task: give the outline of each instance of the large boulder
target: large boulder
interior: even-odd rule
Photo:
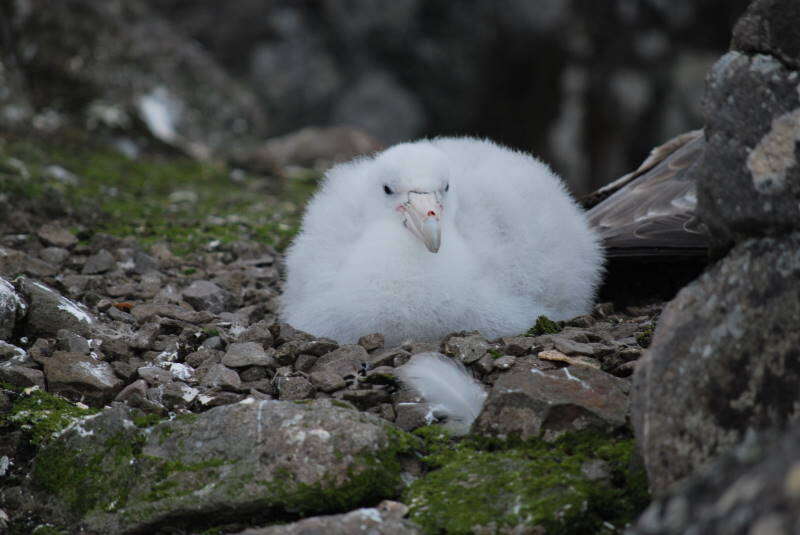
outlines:
[[[711,71],[706,100],[707,123],[706,130],[708,140],[703,165],[699,167],[698,186],[698,213],[717,239],[726,242],[736,241],[749,236],[780,233],[800,229],[800,169],[798,165],[800,133],[800,94],[797,89],[797,71],[790,70],[774,56],[760,54],[751,56],[733,50],[723,57]]]
[[[336,406],[328,400],[300,403],[247,399],[239,403],[218,407],[201,414],[152,424],[147,418],[137,417],[127,406],[116,404],[97,415],[78,421],[38,453],[34,463],[34,483],[54,496],[65,516],[73,518],[73,523],[95,533],[156,532],[159,528],[196,526],[209,522],[256,520],[267,522],[290,515],[347,511],[363,503],[373,503],[396,494],[401,484],[399,454],[413,443],[412,439],[375,416]]]
[[[666,496],[655,500],[626,534],[630,535],[672,535],[693,533],[706,535],[769,534],[797,533],[800,522],[800,450],[797,446],[800,441],[800,425],[796,425],[781,437],[773,433],[753,434],[744,443],[680,485]]]
[[[638,441],[654,491],[659,493],[721,453],[735,446],[750,430],[784,426],[800,414],[798,387],[800,378],[800,232],[786,237],[746,241],[732,250],[729,255],[684,289],[663,310],[650,349],[640,361],[635,374],[632,413]]]
[[[709,74],[705,105],[707,144],[704,163],[698,169],[698,214],[707,225],[716,239],[724,244],[752,236],[790,232],[800,229],[800,109],[800,94],[797,83],[800,67],[800,33],[797,28],[800,20],[800,6],[790,0],[758,0],[753,3],[734,29],[733,50],[719,60]]]
[[[754,0],[745,13],[739,20],[733,30],[733,48],[752,54],[757,54],[766,51],[775,56],[783,63],[793,69],[800,69],[800,31],[796,22],[800,19],[800,4],[792,0]]]
[[[156,14],[141,0],[119,2],[29,0],[12,4],[4,22],[33,106],[42,118],[40,127],[48,129],[71,125],[132,133],[143,124],[156,139],[196,156],[206,157],[229,148],[242,139],[264,133],[265,118],[253,94],[231,79],[203,49]]]

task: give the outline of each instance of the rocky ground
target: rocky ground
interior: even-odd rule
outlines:
[[[800,379],[800,148],[799,137],[800,9],[794,0],[755,0],[733,30],[732,49],[710,70],[704,102],[706,151],[692,169],[697,182],[697,216],[710,230],[714,263],[667,303],[652,300],[660,283],[633,269],[626,294],[606,299],[588,315],[556,324],[542,317],[528,332],[494,341],[469,332],[387,348],[380,333],[366,334],[357,344],[342,346],[276,322],[276,301],[281,289],[282,251],[296,230],[303,204],[327,162],[376,148],[380,143],[352,129],[309,129],[253,147],[241,141],[260,132],[252,100],[242,98],[194,47],[176,46],[152,72],[116,69],[140,34],[121,40],[83,23],[69,46],[83,48],[81,38],[106,51],[82,63],[68,55],[69,74],[44,65],[34,73],[63,73],[25,92],[17,62],[64,59],[55,52],[3,58],[3,114],[20,128],[0,135],[0,531],[17,534],[196,533],[613,533],[670,534],[796,534],[800,525],[800,406],[796,387]],[[418,352],[439,351],[464,363],[489,392],[484,409],[467,437],[453,438],[436,425],[436,414],[396,382],[396,369]],[[172,97],[152,82],[176,72],[176,64],[195,74],[171,85],[199,95],[193,75],[207,87],[219,87],[225,106]],[[22,10],[18,15],[40,28],[65,28],[50,11]],[[147,41],[139,51],[145,66],[165,51]],[[151,15],[138,4],[128,15],[140,22]],[[112,5],[90,11],[120,19]],[[81,111],[69,121],[62,114],[71,102]],[[642,289],[651,300],[631,302]],[[266,173],[256,176],[229,165]]]
[[[4,521],[13,534],[45,525],[68,532],[121,533],[144,531],[197,532],[218,526],[218,534],[327,513],[346,515],[306,520],[347,532],[348,522],[392,517],[381,529],[388,533],[524,526],[618,532],[646,502],[642,471],[632,466],[628,402],[631,374],[651,335],[661,304],[615,310],[613,303],[598,304],[592,314],[557,324],[541,319],[527,334],[490,341],[475,333],[455,333],[439,341],[409,341],[398,347],[385,347],[381,333],[366,334],[357,345],[341,346],[277,322],[276,310],[281,284],[281,249],[294,229],[301,198],[310,187],[264,183],[265,179],[161,156],[136,160],[83,148],[78,155],[16,139],[3,144],[2,177],[6,189],[0,256],[0,307],[3,440],[0,449]],[[436,421],[416,397],[399,386],[393,372],[417,352],[440,351],[465,363],[491,394],[473,437],[456,443],[426,425]],[[200,180],[182,183],[177,169],[187,166]],[[472,472],[474,492],[455,491]],[[352,509],[378,506],[382,499],[399,500],[361,514]],[[93,192],[93,176],[102,176],[103,192]],[[257,197],[255,207],[232,200]],[[266,533],[303,529],[299,527],[269,528]]]

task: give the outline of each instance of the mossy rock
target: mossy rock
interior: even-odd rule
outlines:
[[[495,530],[520,526],[545,528],[547,534],[598,533],[619,533],[648,503],[646,477],[642,468],[633,462],[633,439],[626,437],[620,438],[585,432],[567,435],[552,443],[535,440],[523,442],[492,439],[469,438],[455,445],[435,431],[425,431],[431,453],[424,459],[432,470],[409,486],[403,496],[403,501],[411,506],[410,519],[421,525],[426,533],[471,533],[480,528]],[[606,469],[607,477],[595,479],[586,467],[599,460]]]
[[[418,440],[373,416],[337,407],[326,401],[316,401],[302,406],[289,402],[251,400],[213,409],[194,418],[146,422],[125,406],[117,405],[77,425],[58,440],[45,446],[35,459],[33,483],[59,499],[65,509],[76,514],[75,524],[97,532],[110,533],[134,532],[166,527],[199,530],[230,520],[268,522],[287,520],[302,515],[344,512],[359,506],[397,496],[402,486],[400,457],[420,444]]]
[[[534,325],[527,331],[526,335],[531,336],[538,336],[548,334],[555,334],[563,330],[560,324],[551,320],[546,316],[539,316]]]
[[[45,443],[56,434],[83,417],[97,413],[98,410],[70,402],[60,396],[54,395],[36,388],[28,388],[23,391],[10,385],[2,385],[8,390],[14,393],[14,401],[8,413],[0,415],[0,426],[18,428],[25,432],[33,445],[37,446]]]

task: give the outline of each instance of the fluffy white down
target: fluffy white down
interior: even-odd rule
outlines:
[[[428,352],[415,355],[405,364],[397,369],[397,375],[400,380],[424,399],[431,414],[440,417],[446,417],[444,427],[456,435],[468,434],[472,424],[481,411],[488,394],[481,385],[460,362],[439,353]]]
[[[301,230],[287,253],[287,277],[281,304],[281,318],[298,329],[351,344],[364,334],[379,332],[385,334],[387,345],[396,345],[407,339],[436,340],[454,331],[477,330],[489,338],[518,334],[528,329],[540,314],[558,321],[589,312],[602,273],[603,255],[598,239],[580,209],[548,166],[530,155],[505,148],[490,141],[471,138],[441,138],[397,145],[370,158],[359,159],[331,168],[307,209]],[[383,185],[420,191],[438,190],[442,194],[441,249],[434,255],[403,226],[402,220],[386,198]]]

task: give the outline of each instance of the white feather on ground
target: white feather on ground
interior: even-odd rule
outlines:
[[[487,393],[481,385],[460,362],[438,353],[419,353],[396,371],[401,381],[425,400],[430,411],[439,417],[444,416],[446,420],[443,426],[455,435],[463,435],[468,433],[473,422],[481,412]]]
[[[361,335],[377,332],[385,334],[388,347],[410,340],[438,340],[450,332],[477,330],[490,339],[525,332],[541,314],[558,321],[589,312],[602,273],[603,255],[597,235],[590,229],[583,212],[565,190],[563,183],[545,164],[530,155],[505,148],[490,141],[471,138],[440,138],[396,145],[372,157],[359,159],[332,168],[306,210],[302,227],[286,256],[287,275],[280,312],[283,321],[314,335],[332,338],[341,343],[355,343]]]

